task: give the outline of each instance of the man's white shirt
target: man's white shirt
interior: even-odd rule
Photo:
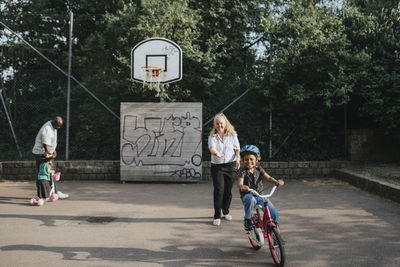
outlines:
[[[32,150],[33,155],[34,154],[43,154],[45,151],[43,145],[44,144],[48,145],[49,147],[49,152],[52,153],[54,152],[57,146],[57,129],[56,129],[52,126],[51,121],[48,121],[42,126],[37,135],[35,140],[35,144]]]

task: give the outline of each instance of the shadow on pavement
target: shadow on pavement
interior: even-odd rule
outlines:
[[[79,224],[92,225],[105,225],[109,223],[105,222],[101,223],[91,222],[92,221],[96,221],[95,218],[105,218],[102,216],[82,216],[54,215],[31,215],[27,214],[23,215],[19,214],[0,214],[0,218],[28,219],[40,221],[43,226],[59,226],[69,224],[72,222]],[[142,218],[120,217],[111,217],[112,221],[110,225],[117,223],[171,223],[196,224],[211,225],[211,217],[188,217],[166,218]]]
[[[252,263],[244,260],[248,255],[249,250],[241,249],[225,252],[219,248],[210,246],[206,244],[190,244],[190,249],[180,248],[177,246],[169,246],[161,248],[162,251],[156,251],[144,249],[132,248],[82,247],[51,247],[29,244],[24,244],[20,245],[12,245],[0,247],[2,251],[40,251],[57,253],[62,254],[63,260],[72,261],[93,262],[105,260],[110,261],[136,262],[136,267],[138,263],[157,263],[163,266],[182,266],[195,265],[206,266],[210,264],[214,265],[217,260],[219,266],[259,266],[259,263]],[[274,266],[272,259],[270,264],[267,263],[263,266]]]

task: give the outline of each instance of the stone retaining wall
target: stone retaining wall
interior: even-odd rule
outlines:
[[[393,184],[387,182],[387,181],[369,177],[358,173],[356,173],[350,170],[342,169],[335,169],[333,172],[334,177],[338,179],[344,180],[352,185],[369,192],[392,200],[400,203],[400,186]]]
[[[260,162],[261,166],[272,176],[278,179],[298,179],[309,178],[322,177],[330,175],[335,168],[340,168],[346,165],[348,163],[341,161],[304,161],[300,162]],[[211,180],[210,167],[210,162],[203,162],[203,180]]]
[[[61,179],[64,180],[120,180],[119,167],[120,165],[119,161],[103,161],[91,160],[89,161],[56,161],[56,169],[62,173]],[[36,166],[34,161],[10,161],[6,162],[0,162],[0,179],[11,180],[31,180],[35,179]]]
[[[348,162],[338,161],[305,161],[303,162],[261,162],[261,166],[272,176],[276,178],[293,179],[297,179],[321,177],[331,175],[332,171],[337,168],[342,168],[346,166]],[[61,172],[63,180],[120,180],[120,161],[115,161],[92,160],[90,161],[56,161],[57,170]],[[31,180],[35,179],[35,165],[34,161],[9,161],[5,162],[0,162],[0,179],[7,180]],[[211,180],[210,169],[210,162],[207,161],[203,163],[203,181]]]

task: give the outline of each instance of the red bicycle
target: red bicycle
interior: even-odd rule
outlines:
[[[262,217],[263,209],[260,205],[256,205],[252,214],[252,221],[253,227],[248,233],[248,237],[250,242],[252,246],[255,250],[259,250],[264,244],[265,239],[268,241],[269,247],[273,260],[277,266],[284,266],[285,262],[285,255],[284,242],[280,235],[280,232],[275,222],[271,217],[271,215],[267,205],[268,201],[268,198],[272,196],[277,186],[274,186],[271,191],[268,195],[261,195],[256,191],[250,188],[250,193],[256,196],[264,199],[264,205],[265,211]]]

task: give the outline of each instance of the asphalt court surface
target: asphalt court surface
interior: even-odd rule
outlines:
[[[58,185],[60,190],[71,195],[69,199],[48,203],[41,207],[31,207],[28,200],[36,194],[34,182],[7,182],[0,182],[0,266],[214,266],[274,266],[268,248],[264,247],[257,252],[252,249],[243,228],[243,209],[236,186],[234,184],[231,209],[232,221],[222,221],[219,227],[212,226],[212,183],[188,184],[165,184],[123,183],[100,181],[61,181]],[[399,266],[400,258],[400,204],[366,193],[338,180],[324,178],[309,180],[287,180],[285,186],[279,188],[271,199],[279,211],[282,235],[286,242],[287,266]]]

